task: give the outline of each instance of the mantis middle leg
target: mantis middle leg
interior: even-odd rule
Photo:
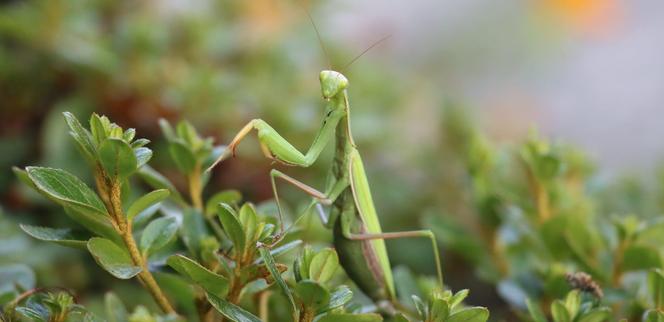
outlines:
[[[331,205],[338,197],[349,185],[348,180],[343,179],[337,180],[328,185],[329,186],[328,190],[324,193],[298,180],[291,177],[276,169],[272,169],[270,173],[272,187],[275,200],[277,207],[280,224],[280,236],[284,234],[285,231],[283,223],[283,214],[276,184],[276,179],[281,179],[306,193],[314,198],[303,214],[307,214],[312,206],[317,205]],[[319,216],[324,225],[328,225],[329,219],[323,212],[321,208],[318,208]],[[303,215],[296,219],[296,222],[304,216]]]

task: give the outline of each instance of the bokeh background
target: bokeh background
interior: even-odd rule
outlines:
[[[597,163],[595,181],[639,197],[642,190],[651,185],[664,148],[659,114],[664,97],[664,2],[641,0],[310,1],[206,1],[12,0],[0,2],[0,198],[2,205],[0,263],[25,263],[36,269],[39,284],[72,287],[93,306],[97,297],[109,288],[128,295],[134,289],[131,283],[114,281],[95,266],[87,254],[32,241],[17,230],[17,222],[62,226],[69,224],[56,208],[20,187],[10,170],[11,166],[42,165],[64,168],[82,177],[89,176],[69,137],[60,112],[72,111],[84,121],[93,111],[108,116],[123,127],[135,127],[140,136],[150,138],[155,155],[150,164],[184,187],[168,154],[156,120],[190,120],[203,134],[214,137],[217,143],[227,142],[250,118],[261,117],[302,150],[309,146],[323,112],[317,73],[324,68],[342,69],[349,79],[354,135],[365,160],[377,206],[386,231],[420,226],[423,214],[434,213],[452,217],[464,224],[464,181],[449,127],[456,125],[476,128],[497,144],[508,146],[522,141],[535,126],[545,136],[579,145]],[[207,193],[223,188],[240,189],[249,200],[257,202],[271,198],[268,173],[273,165],[263,158],[254,138],[241,145],[238,157],[216,170]],[[445,272],[452,288],[472,288],[470,303],[488,306],[497,316],[510,310],[494,286],[474,273],[465,257],[446,249]],[[413,256],[409,249],[427,244],[413,241],[388,243],[394,263],[407,265],[422,273],[432,273],[431,257],[424,250]],[[312,169],[287,169],[305,182],[321,185],[330,154],[329,150]],[[357,54],[385,35],[392,35],[350,66],[346,66]],[[655,200],[627,209],[657,212]],[[304,196],[290,190],[285,197],[293,204],[304,201]],[[320,32],[323,51],[304,8],[308,9]]]

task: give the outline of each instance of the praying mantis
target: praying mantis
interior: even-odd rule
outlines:
[[[283,232],[282,211],[276,184],[278,179],[290,184],[314,198],[308,209],[316,205],[320,219],[326,227],[333,230],[334,246],[339,256],[340,262],[347,274],[364,293],[377,303],[386,301],[396,303],[396,295],[391,268],[384,240],[390,239],[420,237],[430,239],[432,244],[438,280],[442,289],[443,277],[438,247],[434,234],[429,230],[422,230],[395,232],[382,232],[362,160],[351,132],[350,108],[347,90],[349,85],[348,79],[342,73],[332,70],[322,70],[319,76],[323,100],[326,101],[323,120],[320,128],[307,152],[303,154],[284,138],[266,122],[260,119],[253,119],[240,130],[225,150],[208,170],[234,155],[238,145],[254,129],[257,133],[262,152],[268,158],[290,166],[309,167],[316,161],[327,144],[334,138],[336,142],[333,162],[328,174],[325,189],[320,191],[276,169],[272,169],[270,173],[271,183]],[[327,216],[323,209],[323,205],[332,207]]]

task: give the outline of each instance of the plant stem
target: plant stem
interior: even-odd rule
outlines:
[[[113,180],[109,182],[105,181],[108,185],[99,189],[102,195],[107,194],[103,199],[107,201],[107,205],[112,218],[115,222],[115,226],[122,238],[132,260],[134,264],[142,269],[138,276],[139,279],[148,290],[154,299],[164,312],[169,314],[176,313],[149,270],[145,259],[138,249],[137,245],[132,233],[132,224],[127,222],[126,217],[122,208],[121,195],[121,183],[117,180]]]
[[[202,211],[203,209],[202,195],[201,172],[201,165],[197,163],[195,168],[193,172],[188,176],[190,197],[193,205],[195,209]]]

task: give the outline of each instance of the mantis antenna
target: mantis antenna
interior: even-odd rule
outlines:
[[[331,62],[330,57],[322,39],[319,31],[315,22],[308,9],[302,4],[303,9],[306,13],[313,27],[315,32],[321,48],[326,58],[329,70],[333,68]]]
[[[340,71],[342,73],[349,67],[357,60],[373,48],[379,44],[383,42],[392,37],[392,36],[393,35],[389,34],[376,41],[359,54],[343,67]]]

